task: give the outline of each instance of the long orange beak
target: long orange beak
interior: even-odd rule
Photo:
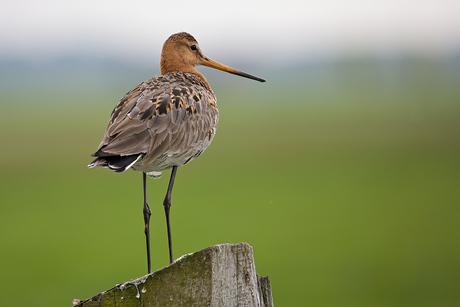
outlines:
[[[223,71],[240,76],[251,79],[261,82],[266,82],[266,80],[262,79],[235,69],[217,62],[206,57],[203,57],[203,61],[201,62],[201,66],[202,65],[214,68]]]

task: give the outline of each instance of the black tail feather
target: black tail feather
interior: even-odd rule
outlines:
[[[120,173],[125,171],[128,169],[140,158],[141,154],[134,154],[136,155],[122,156],[108,156],[98,157],[87,166],[91,168],[98,166],[108,168],[116,173]]]

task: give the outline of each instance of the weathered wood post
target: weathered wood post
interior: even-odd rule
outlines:
[[[140,278],[118,285],[111,289],[98,294],[87,300],[74,300],[74,306],[85,307],[92,307],[159,306],[163,307],[174,306],[217,306],[272,307],[273,302],[269,277],[262,277],[256,274],[252,247],[246,243],[238,244],[224,244],[212,246],[198,252],[182,256],[169,266]]]

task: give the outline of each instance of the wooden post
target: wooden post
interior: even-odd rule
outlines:
[[[159,306],[163,307],[174,306],[218,306],[273,307],[273,302],[269,277],[259,277],[256,273],[252,247],[246,243],[238,244],[224,244],[212,246],[198,252],[182,256],[169,266],[140,278],[118,285],[111,289],[98,294],[87,300],[74,300],[74,306],[85,307],[92,307]]]

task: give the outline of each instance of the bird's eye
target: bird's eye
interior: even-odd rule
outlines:
[[[191,45],[190,48],[192,51],[196,51],[197,50],[197,46],[195,45]]]

